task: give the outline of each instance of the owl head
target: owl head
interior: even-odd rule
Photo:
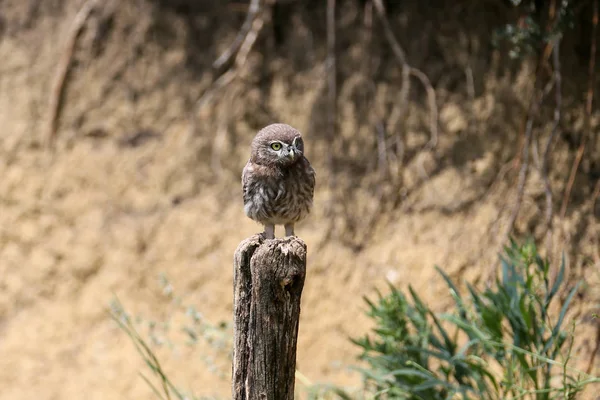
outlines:
[[[251,161],[258,164],[269,165],[288,166],[294,163],[303,156],[304,149],[304,145],[302,137],[299,131],[289,125],[277,123],[267,126],[259,131],[252,142]]]

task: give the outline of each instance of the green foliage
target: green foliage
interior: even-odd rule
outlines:
[[[366,385],[375,393],[375,398],[404,399],[531,399],[542,400],[559,398],[570,399],[588,383],[600,381],[567,366],[572,345],[565,320],[569,305],[579,286],[573,287],[567,294],[554,319],[548,311],[556,301],[558,293],[563,291],[565,264],[563,259],[555,279],[551,284],[549,263],[541,258],[533,244],[528,243],[520,247],[512,241],[502,260],[502,273],[493,286],[481,291],[467,284],[468,296],[462,296],[451,279],[438,267],[454,301],[452,312],[437,315],[421,300],[416,292],[409,286],[409,297],[392,286],[388,295],[379,295],[376,302],[367,299],[369,314],[376,322],[374,333],[353,341],[363,349],[361,357],[370,367],[362,370]]]
[[[438,267],[439,272],[447,285],[453,303],[448,313],[434,313],[410,286],[407,295],[391,285],[389,295],[379,294],[377,301],[366,300],[369,306],[368,314],[374,319],[376,326],[372,334],[352,341],[362,348],[361,358],[369,366],[361,370],[366,387],[350,390],[327,384],[316,384],[296,370],[296,377],[306,397],[311,400],[343,399],[422,399],[426,400],[449,399],[572,399],[589,383],[600,383],[600,379],[576,370],[568,365],[573,342],[572,335],[573,324],[566,323],[569,306],[579,287],[565,288],[565,263],[563,258],[553,280],[549,263],[538,255],[535,245],[530,242],[520,246],[512,242],[501,259],[502,271],[492,286],[481,291],[467,284],[467,295],[461,295],[454,282]],[[143,377],[159,399],[198,399],[179,390],[165,372],[153,350],[153,346],[168,344],[169,321],[161,324],[140,319],[134,321],[116,299],[111,306],[111,316],[131,339],[152,375]],[[231,334],[227,325],[214,325],[205,320],[196,310],[184,304],[181,298],[174,296],[171,285],[162,278],[163,292],[172,300],[171,304],[192,320],[180,329],[193,347],[201,341],[218,350],[220,357],[231,357]],[[136,327],[148,328],[149,339],[144,339]]]
[[[493,43],[496,47],[503,42],[508,48],[508,55],[513,59],[519,59],[534,54],[541,49],[542,44],[554,41],[558,38],[568,29],[574,28],[574,20],[573,6],[567,1],[559,1],[556,13],[556,17],[553,24],[547,29],[541,28],[539,20],[539,13],[536,13],[535,2],[531,1],[528,6],[529,10],[528,14],[516,23],[508,24],[494,32]],[[523,2],[520,0],[511,0],[515,6],[519,6]]]

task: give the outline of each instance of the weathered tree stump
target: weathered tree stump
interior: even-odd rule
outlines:
[[[234,342],[232,392],[234,400],[294,400],[294,393],[296,354],[301,295],[304,283],[306,268],[306,245],[301,239],[294,237],[279,239],[265,240],[263,235],[257,234],[241,242],[236,250],[234,260]]]

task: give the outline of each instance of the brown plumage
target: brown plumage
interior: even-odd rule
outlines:
[[[294,224],[305,218],[311,210],[315,183],[315,172],[309,162],[304,155],[304,144],[300,132],[287,124],[271,124],[259,131],[253,140],[251,146],[251,156],[243,170],[242,177],[244,208],[246,215],[250,218],[264,225],[266,238],[274,238],[274,225],[285,225],[286,236],[294,236]]]

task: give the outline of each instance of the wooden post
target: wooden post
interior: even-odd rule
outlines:
[[[295,237],[267,240],[261,235],[257,234],[241,242],[236,250],[234,260],[234,342],[232,392],[234,400],[294,400],[294,390],[297,338],[299,322],[301,293],[303,289],[306,269],[306,244],[300,239]]]

